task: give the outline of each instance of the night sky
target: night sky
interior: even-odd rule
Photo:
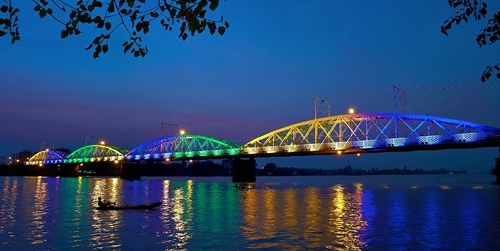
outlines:
[[[2,51],[0,59],[0,155],[8,155],[26,149],[37,151],[48,146],[65,147],[75,150],[84,145],[87,137],[94,143],[102,139],[110,144],[130,149],[163,134],[176,132],[178,128],[161,125],[175,124],[193,134],[201,134],[243,143],[280,127],[314,118],[314,97],[330,101],[332,114],[344,114],[350,106],[358,112],[393,112],[392,84],[406,89],[407,113],[433,115],[500,127],[500,80],[493,78],[485,84],[480,83],[480,77],[487,64],[498,64],[499,44],[479,48],[474,39],[486,22],[473,22],[453,28],[448,37],[439,32],[443,21],[454,13],[445,0],[402,1],[398,0],[376,1],[305,1],[231,0],[222,2],[214,17],[224,16],[231,26],[224,36],[204,34],[183,40],[178,38],[177,26],[172,33],[154,25],[144,40],[150,52],[144,59],[123,53],[121,45],[126,37],[125,30],[118,30],[108,52],[97,59],[92,59],[92,52],[83,50],[97,33],[89,26],[83,35],[60,40],[61,26],[49,18],[40,20],[30,1],[15,1],[19,6],[21,41],[11,46],[9,37],[0,39]],[[326,168],[339,168],[349,164],[355,167],[370,168],[421,167],[427,169],[441,168],[480,171],[489,170],[498,154],[498,148],[381,154],[258,159],[259,167],[271,161],[283,166]],[[489,1],[490,12],[500,10],[500,1]]]

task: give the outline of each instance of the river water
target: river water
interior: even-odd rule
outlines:
[[[490,185],[494,177],[490,175],[457,175],[359,176],[258,177],[257,183],[232,183],[229,177],[148,177],[135,181],[107,178],[10,177],[0,177],[0,250],[231,250],[494,250],[500,250],[500,186]],[[159,201],[164,203],[154,210],[100,211],[93,209],[99,196],[121,204],[136,204]]]

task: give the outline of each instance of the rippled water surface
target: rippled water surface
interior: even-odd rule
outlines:
[[[135,182],[113,178],[5,177],[0,177],[0,250],[91,250],[95,249],[116,250],[241,250],[256,249],[279,250],[500,250],[500,186],[491,185],[492,175],[420,175],[416,176],[356,176],[258,177],[257,183],[239,184],[230,182],[230,177],[182,178],[144,178]],[[163,200],[162,206],[152,210],[124,211],[100,211],[93,209],[99,196],[121,204],[138,204]]]

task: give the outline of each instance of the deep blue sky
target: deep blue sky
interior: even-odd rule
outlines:
[[[455,11],[449,8],[446,0],[402,1],[398,0],[376,1],[299,1],[229,0],[221,3],[215,17],[222,15],[231,25],[224,36],[202,34],[184,41],[177,38],[178,32],[165,32],[156,25],[144,39],[150,51],[146,58],[135,58],[123,52],[121,45],[125,36],[123,29],[118,31],[109,52],[96,60],[84,49],[93,38],[95,30],[85,29],[86,34],[61,40],[59,36],[61,27],[49,18],[40,20],[29,1],[15,1],[22,9],[20,16],[21,41],[12,46],[9,39],[0,39],[2,53],[0,59],[0,156],[14,153],[26,148],[39,151],[42,143],[74,149],[83,146],[88,135],[130,149],[161,134],[161,122],[178,124],[190,133],[207,135],[243,143],[277,128],[313,118],[313,98],[318,97],[332,102],[332,114],[342,114],[352,105],[359,112],[393,112],[392,84],[407,88],[408,113],[425,114],[464,120],[500,127],[500,81],[493,79],[484,85],[478,82],[485,65],[497,63],[500,48],[497,44],[483,48],[476,46],[475,37],[485,22],[473,22],[453,28],[447,38],[440,31],[440,25]],[[259,159],[259,166],[271,160],[282,166],[337,168],[350,164],[356,167],[411,167],[489,170],[499,149],[489,148],[474,150],[452,150],[433,152],[395,153],[355,156],[335,156]],[[500,9],[500,2],[488,1],[492,11]],[[435,90],[444,86],[452,86],[446,90]],[[429,87],[417,90],[422,84]]]

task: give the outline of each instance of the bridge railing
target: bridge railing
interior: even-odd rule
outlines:
[[[289,153],[328,151],[336,151],[350,149],[370,149],[377,148],[398,147],[422,145],[431,145],[453,143],[460,143],[475,142],[489,139],[490,135],[488,133],[478,132],[473,133],[460,133],[456,134],[420,136],[405,138],[404,137],[372,140],[361,140],[337,142],[330,142],[311,144],[298,144],[275,146],[248,146],[242,148],[242,154],[254,155],[255,154],[266,154]]]

